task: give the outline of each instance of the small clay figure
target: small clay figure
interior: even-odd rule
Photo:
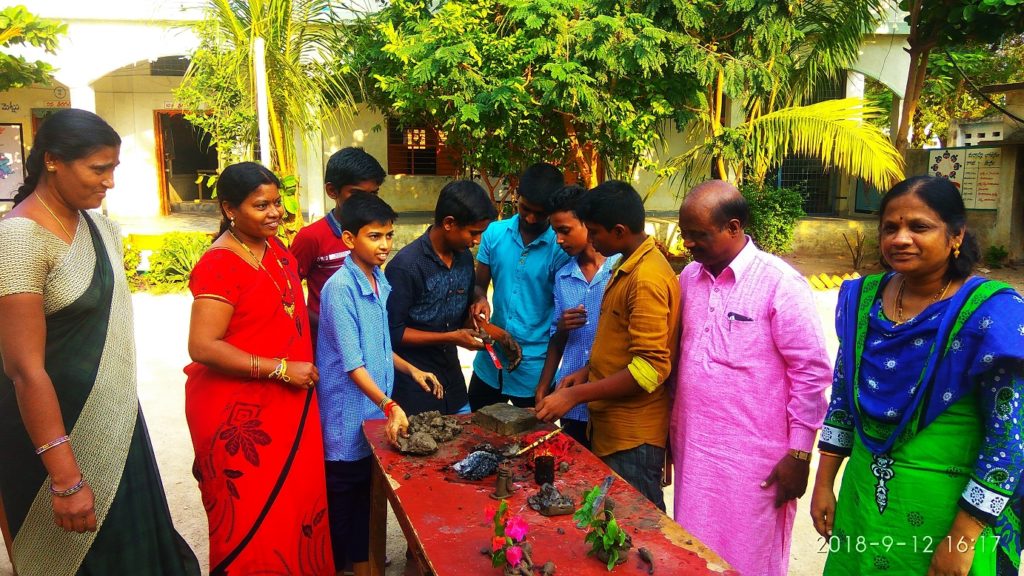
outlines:
[[[547,561],[541,569],[540,576],[553,576],[556,572],[556,565],[551,561]]]
[[[512,494],[515,490],[511,480],[511,472],[506,462],[498,466],[495,492],[491,494],[492,498],[499,500],[506,498]]]
[[[545,483],[538,493],[528,498],[528,503],[531,508],[546,516],[554,516],[573,513],[575,508],[575,502],[570,498],[563,495],[550,483]]]
[[[651,553],[648,549],[644,547],[640,547],[638,550],[638,554],[641,560],[649,565],[648,572],[649,576],[654,574],[654,562],[653,557]]]
[[[570,464],[566,461],[564,460],[559,463],[558,468],[559,472],[563,474],[567,473],[570,469]]]

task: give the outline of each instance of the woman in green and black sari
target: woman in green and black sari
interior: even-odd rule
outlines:
[[[821,458],[811,504],[812,519],[830,552],[824,573],[834,575],[881,573],[916,575],[1017,575],[1021,557],[1021,476],[1024,459],[1020,398],[1024,391],[1024,300],[1007,285],[970,275],[981,251],[966,225],[966,211],[958,190],[944,178],[916,177],[898,184],[882,200],[879,229],[881,254],[891,271],[845,283],[841,289],[836,321],[840,344],[831,401],[819,444]],[[833,486],[842,461],[848,458],[837,502]]]
[[[174,528],[137,395],[131,303],[122,265],[120,233],[110,220],[85,210],[97,208],[113,184],[113,172],[118,162],[120,138],[108,124],[91,112],[69,109],[50,116],[39,129],[26,164],[28,174],[15,199],[16,206],[0,224],[0,347],[4,370],[0,383],[0,489],[13,539],[13,564],[20,576],[114,575],[199,575],[197,559]]]

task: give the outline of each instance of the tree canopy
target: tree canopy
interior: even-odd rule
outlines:
[[[527,162],[544,159],[560,159],[588,184],[597,183],[601,157],[612,174],[623,178],[639,165],[653,166],[648,152],[657,143],[663,122],[679,120],[697,92],[697,78],[690,72],[685,55],[698,48],[687,34],[661,27],[643,6],[648,3],[574,0],[450,0],[439,5],[425,0],[396,0],[359,23],[343,57],[353,78],[363,79],[367,102],[403,124],[423,123],[437,127],[465,166],[475,168],[487,181],[516,174]]]
[[[900,6],[907,14],[906,20],[910,26],[908,49],[911,61],[898,129],[895,138],[897,147],[902,151],[907,150],[910,127],[923,93],[932,53],[973,43],[996,44],[1006,37],[1024,33],[1024,0],[929,0],[926,5],[924,0],[901,0]]]
[[[67,30],[67,24],[40,18],[30,12],[23,6],[10,6],[0,10],[0,47],[5,48],[0,54],[0,92],[35,84],[49,84],[52,80],[53,67],[42,60],[29,61],[25,58],[7,53],[10,46],[32,46],[41,48],[50,54],[55,53],[59,39]]]

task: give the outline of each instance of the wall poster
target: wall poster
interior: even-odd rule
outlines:
[[[24,168],[23,164],[24,150],[22,136],[22,125],[18,123],[0,123],[0,201],[12,200],[18,189],[24,181]]]
[[[1001,148],[981,148],[967,147],[929,150],[929,173],[935,176],[944,177],[952,181],[960,191],[967,209],[980,210],[997,210],[1000,192]]]

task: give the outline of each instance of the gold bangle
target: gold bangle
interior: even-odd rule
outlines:
[[[819,449],[818,451],[820,455],[829,456],[839,458],[844,458],[847,456],[840,454],[836,453]]]
[[[965,511],[965,515],[974,523],[984,530],[990,527],[988,524],[969,513]]]

